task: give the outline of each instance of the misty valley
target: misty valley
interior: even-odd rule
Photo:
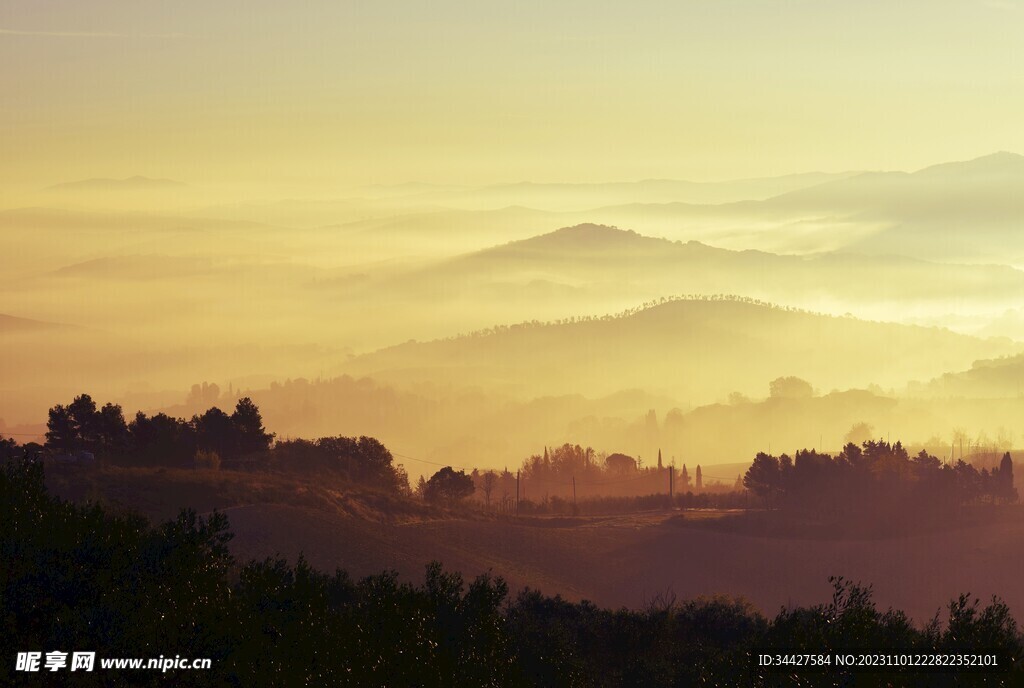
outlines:
[[[339,197],[236,200],[225,189],[165,179],[88,179],[18,192],[0,212],[0,372],[1,634],[22,649],[76,643],[120,656],[156,656],[169,641],[181,655],[213,658],[213,674],[178,673],[174,685],[852,685],[847,670],[808,677],[756,667],[757,653],[895,649],[946,654],[990,650],[1008,672],[1021,670],[1024,548],[1024,430],[1024,241],[1020,234],[1024,156],[1001,153],[910,172],[811,173],[725,182],[361,186]],[[902,673],[899,685],[997,685],[1013,673]],[[0,678],[23,678],[5,663]]]

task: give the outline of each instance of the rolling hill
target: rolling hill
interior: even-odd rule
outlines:
[[[684,242],[644,236],[631,231],[587,223],[448,259],[395,279],[392,284],[374,285],[386,295],[389,288],[407,291],[406,299],[416,294],[467,299],[475,292],[504,303],[517,299],[517,290],[545,285],[561,289],[568,298],[567,306],[582,305],[588,296],[606,302],[617,295],[640,301],[678,293],[732,293],[809,308],[829,308],[832,312],[867,311],[898,302],[904,311],[911,304],[945,309],[952,298],[988,309],[1009,308],[1024,299],[1024,272],[1003,265],[950,265],[897,256],[871,256],[847,253],[780,255],[757,250],[732,251],[693,241]]]
[[[821,389],[863,387],[870,383],[892,386],[965,367],[979,358],[1018,352],[1019,346],[1006,341],[976,339],[943,330],[827,316],[779,308],[742,300],[675,300],[612,317],[555,323],[514,325],[456,338],[421,343],[411,342],[355,358],[347,364],[348,373],[369,374],[381,380],[406,383],[429,381],[502,390],[529,396],[576,393],[599,397],[622,389],[639,388],[696,403],[714,401],[734,391],[759,393],[770,380],[783,375],[799,375]]]
[[[931,380],[927,384],[914,388],[915,392],[944,397],[964,397],[971,398],[1012,399],[1019,400],[1024,389],[1024,354],[1000,358],[975,361],[969,369],[957,372],[950,372]]]

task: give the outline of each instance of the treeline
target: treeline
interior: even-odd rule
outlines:
[[[57,454],[70,455],[88,453],[94,457],[117,461],[131,458],[139,464],[162,465],[191,465],[199,451],[214,454],[221,460],[229,460],[268,450],[275,436],[265,430],[259,410],[248,397],[240,399],[231,415],[215,406],[186,420],[159,413],[149,416],[140,411],[127,423],[120,405],[108,403],[99,408],[89,394],[81,394],[68,405],[57,405],[49,410],[45,447]]]
[[[506,332],[557,325],[564,325],[577,323],[604,322],[624,319],[667,303],[686,302],[727,302],[760,307],[778,311],[816,315],[833,318],[848,317],[810,311],[796,307],[778,304],[740,295],[726,294],[686,294],[661,297],[615,313],[597,316],[591,315],[573,316],[561,319],[546,321],[534,320],[511,324],[495,325],[491,327],[471,331],[467,333],[448,336],[436,341],[452,341],[460,339],[485,337]]]
[[[529,500],[536,503],[557,499],[598,499],[612,497],[641,497],[650,494],[676,494],[712,492],[721,493],[743,489],[737,474],[735,482],[726,482],[719,476],[707,481],[698,464],[691,475],[685,463],[680,467],[671,466],[664,462],[659,450],[656,459],[645,466],[641,460],[622,454],[602,454],[589,447],[567,443],[553,447],[545,447],[544,453],[528,457],[519,471],[520,480],[519,493],[520,500]]]
[[[758,454],[743,479],[743,485],[768,507],[819,512],[858,513],[874,511],[902,510],[924,512],[953,509],[969,504],[995,504],[1016,502],[1018,497],[1013,481],[1013,462],[1009,452],[1005,453],[998,467],[979,470],[962,460],[947,464],[923,450],[912,459],[900,442],[868,441],[861,446],[850,443],[836,456],[805,450],[797,451],[794,457]]]
[[[703,507],[727,500],[727,495],[743,491],[739,474],[734,482],[725,482],[720,475],[705,481],[701,467],[697,465],[692,475],[686,464],[679,467],[665,464],[659,451],[656,460],[645,466],[641,460],[621,453],[609,454],[576,444],[567,443],[556,447],[545,447],[542,453],[528,456],[517,471],[472,470],[471,476],[476,487],[475,498],[486,507],[507,512],[515,508],[518,496],[519,512],[542,513],[568,513],[572,504],[600,504],[617,511],[629,503],[649,497],[676,497],[679,506],[699,502]]]
[[[275,435],[265,429],[259,408],[247,397],[240,399],[230,414],[215,406],[187,420],[162,413],[147,415],[141,411],[128,423],[120,406],[108,403],[101,407],[87,394],[82,394],[67,405],[57,405],[49,410],[45,445],[17,446],[13,441],[0,447],[8,455],[43,455],[53,459],[83,463],[98,460],[124,466],[253,470],[271,470],[303,474],[330,473],[337,477],[403,494],[409,494],[408,477],[403,467],[395,464],[392,453],[373,437],[324,437],[313,440],[293,439],[274,441]]]
[[[888,648],[922,652],[998,652],[1004,658],[1019,659],[1024,648],[1017,625],[1005,604],[994,598],[985,608],[965,595],[951,603],[944,618],[916,627],[902,612],[876,610],[868,588],[835,579],[833,600],[818,606],[786,609],[770,620],[743,602],[726,598],[680,602],[664,596],[641,610],[608,610],[527,590],[512,596],[503,580],[484,576],[469,583],[432,563],[422,584],[407,584],[389,572],[355,581],[344,572],[320,573],[301,560],[296,565],[274,559],[239,564],[226,547],[231,537],[224,515],[201,519],[190,511],[155,528],[140,517],[59,501],[45,492],[41,463],[17,461],[0,466],[0,684],[184,686],[558,686],[579,687],[660,686],[893,685],[891,676],[851,675],[835,669],[816,675],[764,675],[752,668],[751,651],[828,652]],[[16,671],[16,652],[95,651],[97,658],[179,656],[213,659],[210,670],[56,672],[31,675]],[[898,679],[901,686],[1017,684],[1022,672],[997,676],[909,674]]]

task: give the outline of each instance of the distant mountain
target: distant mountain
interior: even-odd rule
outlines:
[[[762,200],[784,193],[851,176],[857,172],[829,173],[812,172],[774,177],[745,179],[716,182],[699,182],[665,179],[650,179],[633,182],[583,183],[547,183],[525,182],[464,189],[456,189],[408,187],[410,192],[419,192],[417,198],[452,208],[484,210],[510,206],[525,206],[551,211],[577,211],[598,206],[615,204],[680,202],[694,204],[716,204],[750,200]]]
[[[180,278],[193,276],[209,272],[215,263],[211,259],[191,256],[129,255],[98,258],[61,267],[50,274],[55,277],[78,277],[108,279],[152,280],[166,278]]]
[[[286,231],[269,225],[234,220],[188,217],[167,213],[87,210],[44,207],[25,207],[0,211],[0,255],[9,250],[18,257],[8,265],[6,275],[0,275],[0,282],[5,276],[37,270],[49,272],[60,266],[117,254],[155,254],[178,255],[183,253],[214,256],[266,255],[289,256],[289,249],[298,241],[290,241]]]
[[[112,230],[135,229],[177,231],[182,230],[197,232],[209,230],[225,230],[234,229],[254,231],[269,229],[268,225],[248,221],[181,216],[175,214],[125,211],[103,211],[42,207],[25,207],[20,208],[0,210],[0,228],[46,230],[78,230],[97,229]]]
[[[439,210],[386,216],[351,222],[328,228],[340,235],[350,247],[358,251],[390,257],[425,256],[435,257],[449,256],[467,251],[482,249],[506,241],[534,236],[545,228],[562,224],[559,214],[530,208],[512,206],[491,210]]]
[[[944,261],[971,262],[982,261],[1024,263],[1024,235],[1019,231],[1024,217],[1024,156],[1003,152],[968,161],[932,166],[914,173],[870,173],[786,194],[765,202],[763,206],[775,213],[785,210],[792,214],[825,213],[842,215],[856,222],[876,227],[876,231],[859,236],[847,246],[847,250],[877,254],[899,254]]]
[[[373,287],[379,297],[390,295],[406,301],[424,297],[458,299],[461,304],[478,301],[477,309],[505,308],[528,299],[533,303],[534,312],[517,311],[520,317],[543,317],[555,304],[565,313],[595,312],[592,307],[601,303],[634,303],[673,294],[735,294],[833,312],[881,313],[885,307],[915,303],[927,310],[951,299],[984,305],[988,309],[1002,303],[1008,308],[1024,300],[1024,272],[1003,266],[942,265],[908,258],[832,253],[807,256],[724,250],[694,241],[670,241],[602,225],[582,224],[442,261]],[[543,289],[560,296],[557,304],[532,299]]]
[[[1014,153],[1006,151],[1000,151],[995,153],[970,160],[937,164],[918,171],[913,175],[922,178],[949,179],[960,181],[966,179],[989,182],[996,181],[1001,179],[1016,182],[1024,175],[1024,155]]]
[[[902,255],[944,262],[983,262],[1024,264],[1024,235],[1017,231],[1024,216],[1024,156],[1003,152],[971,160],[937,165],[914,172],[867,172],[793,190],[767,199],[715,205],[696,205],[684,203],[639,203],[595,208],[587,213],[587,220],[631,226],[647,233],[693,238],[723,246],[804,252],[840,249],[877,255]]]
[[[54,323],[0,314],[0,335],[4,334],[19,333],[33,333],[66,329],[71,326]]]
[[[862,387],[870,383],[896,387],[911,379],[928,379],[945,371],[963,368],[979,358],[1020,352],[1020,347],[1007,341],[981,340],[943,330],[824,316],[738,300],[677,300],[612,317],[555,323],[514,325],[452,339],[420,343],[412,342],[355,358],[347,366],[348,371],[392,382],[431,382],[508,391],[529,396],[575,393],[598,396],[633,387],[693,403],[715,401],[734,391],[759,395],[771,379],[785,375],[798,375],[822,390]]]
[[[302,285],[322,274],[322,270],[314,266],[267,260],[240,260],[227,255],[213,258],[207,256],[144,254],[131,254],[103,257],[64,266],[47,274],[49,278],[78,278],[143,282],[151,282],[161,280],[204,279],[212,283],[221,283],[231,280],[244,279],[258,284],[264,281],[273,283],[277,289],[290,284]]]
[[[94,178],[60,183],[45,188],[44,190],[52,192],[71,191],[75,192],[90,191],[144,191],[176,189],[186,187],[184,183],[168,179],[156,178],[151,178],[143,176],[133,176],[122,179],[106,178]]]
[[[897,172],[869,172],[783,194],[766,201],[766,206],[822,210],[833,212],[877,212],[883,208],[895,213],[918,212],[922,202],[937,203],[940,208],[956,207],[953,202],[961,203],[976,199],[1002,197],[1008,192],[1024,188],[1024,156],[1006,152],[1001,152],[967,161],[945,163],[928,167],[913,173]]]

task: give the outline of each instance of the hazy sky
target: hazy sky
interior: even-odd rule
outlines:
[[[0,7],[0,159],[0,184],[7,187],[41,185],[82,177],[145,175],[209,184],[254,184],[322,190],[349,184],[404,182],[599,181],[659,177],[717,179],[820,169],[907,169],[1004,150],[1024,151],[1024,4],[1016,0],[789,0],[717,0],[615,3],[590,0],[479,2],[444,0],[392,2],[210,0],[6,0]]]

